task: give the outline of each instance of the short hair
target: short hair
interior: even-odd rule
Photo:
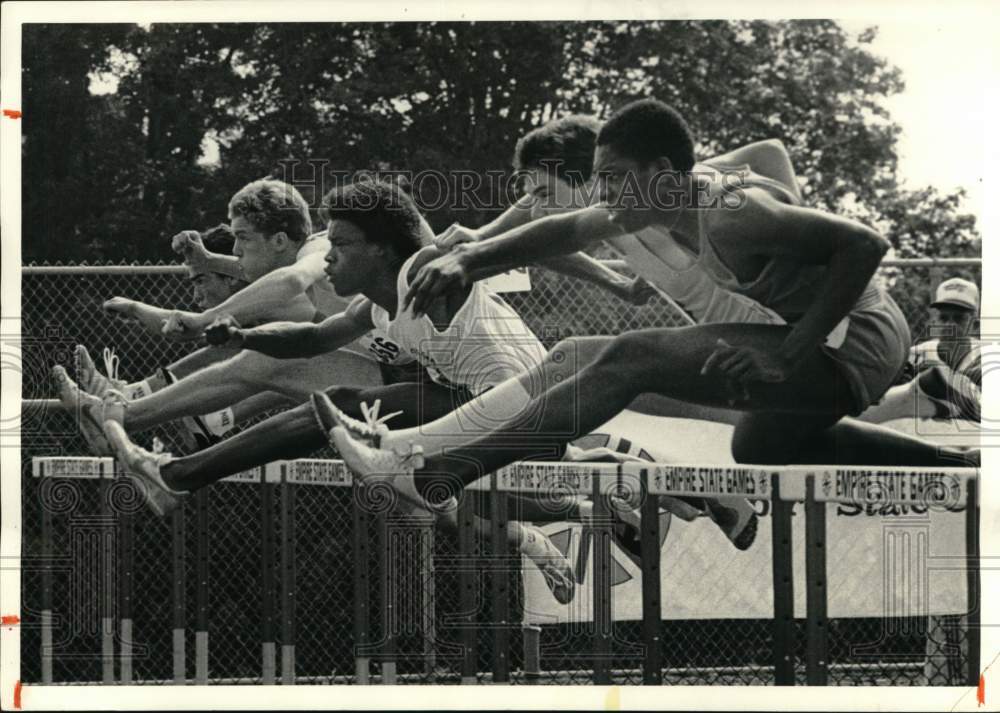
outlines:
[[[690,171],[695,164],[694,140],[690,127],[677,110],[663,102],[653,99],[642,99],[628,104],[616,111],[602,127],[597,138],[597,146],[611,145],[617,152],[646,165],[659,157],[668,157],[675,170]]]
[[[257,230],[273,235],[283,231],[293,242],[303,242],[312,232],[312,225],[307,203],[295,187],[282,181],[267,178],[255,181],[243,187],[230,200],[228,211],[230,219],[242,217],[249,221]]]
[[[228,224],[223,223],[201,232],[200,234],[203,244],[208,251],[219,254],[228,255],[232,254],[232,250],[235,242],[235,236],[231,228]]]
[[[581,115],[570,115],[547,123],[531,131],[519,139],[515,147],[514,168],[519,171],[551,167],[557,177],[562,178],[572,185],[576,186],[588,180],[592,176],[593,160],[597,138],[601,125],[596,117]]]
[[[366,179],[333,189],[324,198],[319,212],[324,221],[345,220],[357,226],[364,234],[367,241],[389,246],[401,260],[407,259],[424,246],[422,217],[412,198],[398,184]]]

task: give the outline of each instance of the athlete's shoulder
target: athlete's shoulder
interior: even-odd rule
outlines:
[[[422,248],[404,263],[404,267],[407,271],[406,277],[408,282],[412,281],[415,277],[420,268],[443,254],[437,247],[431,245]]]
[[[296,254],[296,261],[298,261],[315,254],[320,253],[324,256],[330,251],[330,244],[325,232],[318,232],[307,237],[303,242]]]

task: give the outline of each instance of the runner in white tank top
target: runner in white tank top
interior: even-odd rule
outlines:
[[[426,314],[415,318],[411,311],[402,309],[402,299],[409,288],[408,274],[418,258],[426,261],[429,251],[425,249],[411,256],[400,269],[397,281],[398,300],[394,317],[385,309],[373,303],[371,309],[371,319],[377,330],[425,366],[430,376],[436,383],[453,388],[467,388],[471,394],[476,395],[539,364],[545,356],[546,350],[522,320],[503,300],[480,283],[474,283],[467,297],[446,328],[440,331]]]

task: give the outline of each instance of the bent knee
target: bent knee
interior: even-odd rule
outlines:
[[[644,331],[632,331],[615,337],[598,356],[597,364],[611,368],[616,372],[638,384],[652,383],[660,372],[665,361],[669,361],[669,354],[664,353],[664,343],[662,336]]]

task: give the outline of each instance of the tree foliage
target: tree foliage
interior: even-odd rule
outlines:
[[[30,25],[24,29],[23,245],[25,261],[123,261],[168,259],[167,235],[224,221],[229,196],[244,183],[268,174],[292,179],[315,206],[332,173],[364,170],[465,171],[469,177],[509,170],[514,143],[527,130],[552,117],[575,111],[605,116],[625,101],[651,95],[673,103],[690,119],[704,156],[773,136],[786,142],[809,203],[860,218],[882,229],[902,256],[970,254],[976,234],[975,219],[961,211],[961,193],[944,195],[930,187],[903,190],[895,148],[900,129],[883,108],[883,100],[903,87],[900,72],[867,50],[874,29],[853,38],[834,22],[611,21],[607,22],[486,23]],[[512,195],[487,182],[462,192],[462,203],[433,204],[440,185],[415,186],[436,229],[456,220],[475,225],[498,211]],[[206,161],[207,146],[217,145],[217,161]],[[93,94],[91,84],[116,90]]]

